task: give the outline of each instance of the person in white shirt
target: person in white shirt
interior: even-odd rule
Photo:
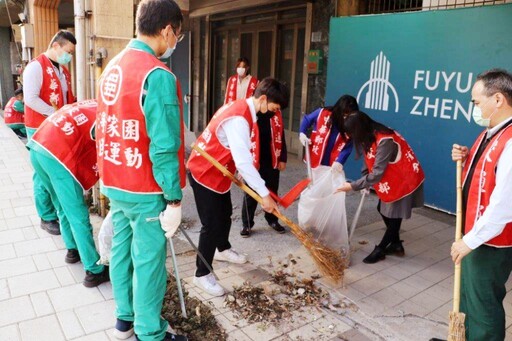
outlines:
[[[466,314],[465,324],[467,340],[503,340],[505,336],[505,312],[503,306],[503,300],[507,291],[505,285],[512,270],[512,87],[512,73],[494,68],[479,75],[472,89],[472,100],[474,104],[473,118],[477,124],[486,128],[477,139],[471,149],[454,143],[451,156],[454,161],[460,160],[464,161],[463,185],[464,237],[452,245],[451,254],[453,261],[462,266],[461,302],[460,311]]]
[[[242,57],[237,60],[236,67],[236,74],[230,77],[227,83],[225,95],[225,100],[224,104],[229,103],[238,99],[245,99],[253,96],[255,90],[258,84],[258,81],[256,77],[250,75],[250,63],[248,59],[244,57]]]
[[[253,97],[237,100],[221,107],[212,118],[208,125],[194,144],[209,154],[223,165],[232,173],[237,170],[246,183],[263,199],[262,206],[263,210],[269,213],[278,208],[257,169],[259,161],[259,139],[256,113],[266,114],[284,109],[288,106],[289,98],[289,90],[285,85],[273,78],[265,78],[257,87]],[[197,209],[202,225],[198,248],[207,262],[211,267],[213,259],[241,264],[247,261],[246,257],[233,250],[229,241],[229,235],[231,224],[232,205],[230,194],[231,180],[225,176],[206,159],[193,150],[187,163],[190,183],[193,190]],[[218,284],[206,265],[197,257],[196,262],[197,267],[194,279],[194,283],[201,289],[214,296],[224,296],[224,289]]]

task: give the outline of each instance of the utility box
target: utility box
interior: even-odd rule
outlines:
[[[322,73],[323,67],[323,51],[321,50],[309,50],[308,53],[307,70],[308,74],[318,74]]]
[[[21,37],[22,47],[25,48],[34,48],[34,32],[33,25],[31,24],[23,24],[21,27]]]

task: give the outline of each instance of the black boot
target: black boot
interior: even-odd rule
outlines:
[[[378,246],[375,246],[375,248],[370,255],[363,259],[363,262],[367,264],[373,264],[381,260],[385,259],[385,254],[383,249]]]
[[[103,271],[97,274],[95,274],[89,271],[86,271],[86,275],[84,280],[83,285],[88,288],[96,287],[102,283],[110,281],[109,274],[109,270],[108,266],[105,266]]]
[[[60,226],[58,220],[44,221],[46,220],[41,219],[41,228],[49,233],[53,235],[59,235],[61,234],[60,230]]]
[[[251,232],[251,228],[247,227],[244,226],[240,232],[240,234],[243,238],[247,238],[250,237]]]
[[[73,264],[78,262],[81,260],[80,257],[79,253],[77,249],[68,249],[67,253],[65,257],[65,262],[69,264]]]
[[[387,255],[394,255],[399,257],[403,257],[405,255],[405,251],[402,242],[404,241],[402,240],[401,240],[397,242],[393,242],[387,246],[384,252]]]

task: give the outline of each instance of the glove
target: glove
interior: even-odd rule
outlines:
[[[165,231],[166,238],[170,238],[174,235],[178,228],[181,222],[182,212],[181,204],[176,206],[172,205],[168,205],[164,211],[160,213],[159,219],[161,224],[161,228]]]
[[[369,195],[370,193],[370,189],[368,188],[364,188],[360,191],[361,193],[361,194],[365,195]]]
[[[309,145],[311,142],[307,136],[306,134],[302,133],[299,134],[299,139],[302,145],[305,146]]]
[[[340,163],[336,161],[332,164],[331,169],[332,172],[341,173],[343,170],[343,165]]]

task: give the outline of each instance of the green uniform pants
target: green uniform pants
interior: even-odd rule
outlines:
[[[114,229],[110,265],[110,276],[116,307],[116,317],[126,321],[133,321],[135,332],[140,340],[162,340],[168,327],[168,322],[160,318],[166,286],[166,269],[165,265],[167,246],[167,240],[161,227],[158,215],[165,209],[166,205],[162,195],[161,200],[135,203],[110,199]]]
[[[505,285],[512,270],[512,248],[497,248],[483,245],[470,252],[462,261],[461,300],[460,311],[466,314],[465,326],[466,330],[466,340],[471,341],[503,341],[505,338],[505,313],[503,305],[503,300],[506,294],[506,290]]]
[[[20,123],[21,124],[7,124],[8,127],[12,130],[19,136],[27,136],[25,125]]]
[[[104,270],[104,266],[95,264],[99,259],[99,255],[96,250],[93,238],[92,227],[90,223],[89,214],[83,196],[83,189],[71,174],[55,159],[31,150],[30,153],[31,162],[43,185],[50,195],[52,202],[56,208],[60,222],[61,232],[64,243],[67,249],[78,249],[79,254],[85,270],[94,273],[99,273]]]
[[[44,220],[47,221],[57,220],[57,215],[55,207],[53,205],[50,195],[44,186],[37,172],[34,172],[33,177],[33,182],[34,198],[37,212],[39,217]],[[36,130],[32,128],[26,128],[27,136],[28,141],[30,141]]]

